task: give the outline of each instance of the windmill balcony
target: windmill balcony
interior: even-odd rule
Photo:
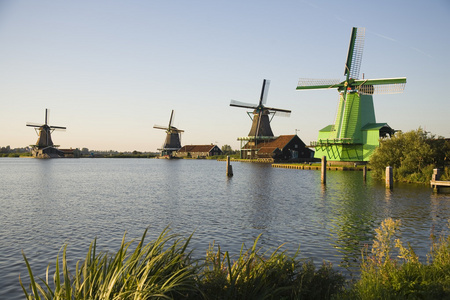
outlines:
[[[362,144],[361,142],[357,142],[357,141],[351,138],[342,138],[338,139],[321,139],[317,141],[311,141],[310,146],[311,144],[311,147],[323,146],[332,145],[341,145],[358,144]]]

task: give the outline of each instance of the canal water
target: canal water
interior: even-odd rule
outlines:
[[[54,266],[56,258],[63,245],[67,244],[67,256],[73,266],[77,260],[84,258],[91,241],[96,237],[98,246],[103,251],[117,251],[125,231],[128,240],[139,238],[149,226],[148,240],[158,236],[167,225],[177,234],[187,237],[194,232],[190,246],[198,258],[204,257],[209,245],[214,242],[233,254],[238,253],[243,243],[249,248],[258,235],[262,234],[259,244],[266,250],[286,243],[283,249],[294,252],[300,245],[300,257],[313,259],[316,264],[328,261],[351,277],[361,257],[361,248],[373,241],[374,231],[386,217],[402,220],[401,238],[412,246],[424,261],[430,246],[430,234],[446,233],[450,210],[450,194],[433,194],[428,186],[402,184],[389,191],[384,188],[383,182],[372,180],[369,174],[365,183],[360,171],[329,171],[325,188],[320,181],[320,171],[272,168],[269,164],[243,163],[233,162],[234,177],[226,177],[226,163],[210,160],[104,159],[63,159],[43,160],[24,158],[0,158],[0,299],[23,299],[23,294],[19,282],[19,276],[27,281],[27,270],[22,255],[23,250],[36,275],[44,277],[46,267],[50,263]]]

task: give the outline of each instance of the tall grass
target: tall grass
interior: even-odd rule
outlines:
[[[56,269],[52,280],[49,279],[49,267],[47,270],[45,279],[40,279],[41,285],[34,278],[31,267],[24,253],[23,254],[31,280],[30,291],[26,289],[22,281],[20,283],[27,299],[149,299],[150,297],[164,299],[194,299],[199,292],[195,283],[196,264],[191,264],[190,253],[185,251],[190,239],[181,239],[174,235],[166,228],[155,241],[144,244],[147,229],[134,251],[130,252],[129,248],[132,242],[125,242],[125,234],[119,249],[116,254],[110,257],[105,253],[96,253],[96,239],[91,243],[84,262],[77,262],[74,274],[70,273],[66,257],[66,246],[64,246],[62,261],[62,275],[60,269],[59,254],[56,260]]]
[[[330,264],[325,263],[317,270],[311,260],[303,260],[298,258],[299,250],[292,256],[280,250],[283,245],[271,252],[267,251],[262,252],[262,248],[257,248],[258,236],[252,247],[247,250],[242,246],[239,255],[234,261],[227,251],[222,253],[219,246],[215,252],[214,245],[207,251],[204,267],[199,282],[200,289],[212,299],[329,299],[332,295],[336,294],[343,288],[344,278],[341,274],[333,270]]]
[[[208,251],[204,262],[192,259],[191,253],[186,250],[191,237],[182,240],[166,228],[156,240],[144,245],[145,233],[134,251],[128,251],[132,242],[125,243],[125,235],[120,247],[115,255],[109,256],[105,253],[96,253],[96,239],[92,242],[84,261],[77,262],[74,273],[70,273],[66,257],[66,245],[62,251],[62,271],[60,267],[60,260],[58,254],[53,280],[49,279],[49,267],[44,279],[34,277],[31,267],[24,253],[23,254],[31,280],[28,289],[21,280],[20,283],[27,299],[179,299],[328,299],[343,289],[344,277],[332,269],[331,265],[325,264],[317,270],[311,260],[299,260],[298,252],[291,256],[278,248],[271,252],[262,252],[262,248],[257,248],[258,237],[251,248],[245,251],[243,245],[240,254],[234,259],[226,252],[222,253],[219,246],[216,252],[213,244]]]
[[[401,224],[401,220],[393,220],[389,218],[383,221],[380,228],[376,230],[376,237],[370,254],[366,248],[361,266],[361,279],[355,283],[348,295],[349,298],[358,299],[450,299],[450,238],[442,236],[438,239],[433,237],[432,246],[428,255],[426,263],[421,263],[418,257],[410,246],[404,246],[402,242],[396,235]]]
[[[368,246],[363,249],[360,279],[347,283],[343,276],[332,268],[331,264],[325,263],[317,269],[311,260],[299,258],[299,251],[291,255],[281,249],[283,245],[275,249],[265,251],[257,245],[260,236],[256,238],[252,246],[247,249],[242,246],[239,254],[234,257],[213,243],[206,252],[205,259],[192,260],[192,253],[187,250],[192,235],[185,239],[172,234],[167,227],[156,239],[145,244],[146,230],[134,250],[130,250],[133,241],[125,243],[125,234],[117,253],[108,255],[104,252],[97,253],[96,239],[91,243],[84,261],[78,261],[74,270],[70,271],[66,256],[67,245],[62,248],[62,260],[58,255],[56,259],[55,271],[51,279],[48,267],[44,278],[35,278],[27,258],[23,255],[30,277],[29,286],[20,281],[24,293],[27,299],[198,299],[450,299],[450,236],[432,237],[432,246],[426,258],[426,263],[422,263],[409,245],[405,246],[398,236],[402,221],[390,219],[383,220],[379,228],[375,230],[375,239],[370,250]]]

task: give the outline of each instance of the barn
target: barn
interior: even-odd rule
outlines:
[[[306,147],[305,143],[296,135],[280,135],[280,136],[268,142],[260,144],[253,148],[255,156],[254,158],[262,160],[278,160],[285,161],[292,160],[307,161],[311,161],[314,155],[314,151]],[[250,158],[248,157],[242,157],[245,158]]]
[[[211,144],[209,145],[186,145],[177,151],[176,156],[177,157],[185,157],[200,158],[204,158],[210,156],[222,155],[223,153],[221,149],[216,145]]]

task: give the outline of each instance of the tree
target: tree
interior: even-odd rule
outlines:
[[[224,144],[226,145],[223,145],[221,149],[224,155],[225,154],[232,154],[233,152],[233,151],[230,145]]]
[[[396,180],[420,182],[425,182],[431,178],[432,170],[435,166],[445,167],[446,157],[450,151],[442,147],[449,144],[441,137],[437,138],[420,128],[418,129],[404,133],[398,132],[390,138],[382,139],[379,146],[374,152],[370,160],[370,166],[373,172],[374,178],[383,178],[386,166],[390,166],[394,168],[394,177]]]

